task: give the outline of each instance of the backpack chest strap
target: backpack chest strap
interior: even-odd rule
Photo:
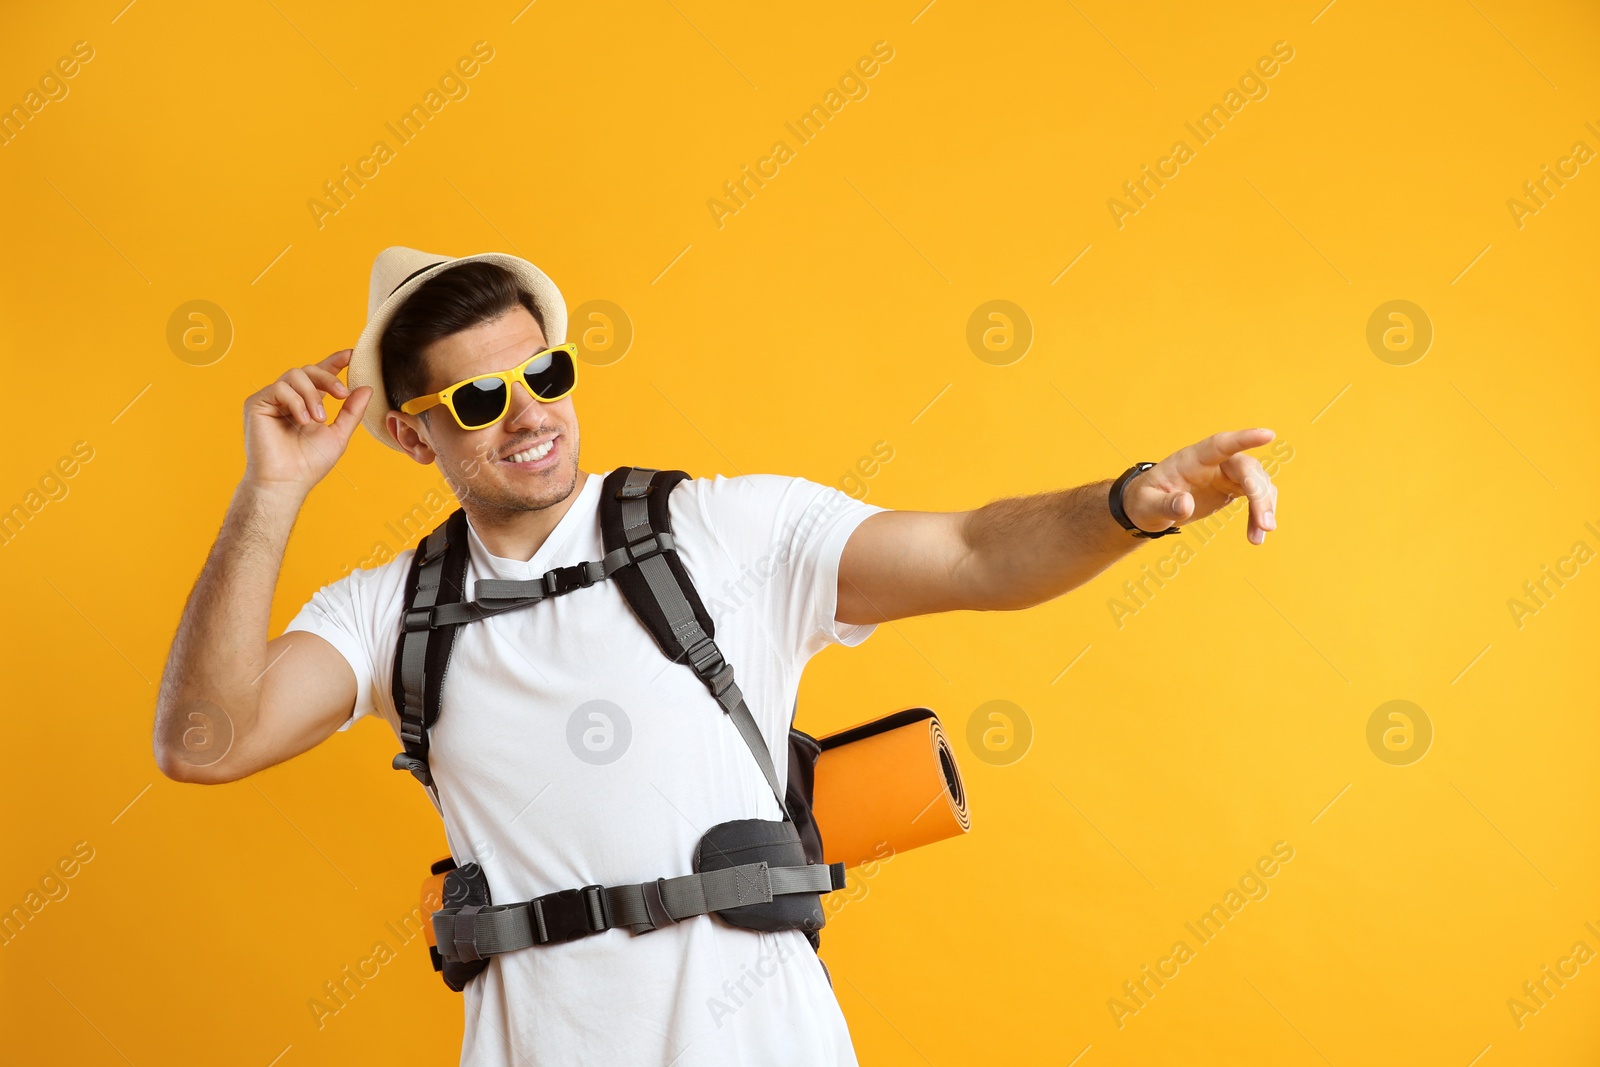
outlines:
[[[403,615],[402,629],[408,632],[462,624],[530,605],[583,588],[587,588],[614,575],[621,568],[677,547],[671,533],[662,533],[637,544],[609,552],[602,559],[551,569],[536,579],[516,580],[486,579],[474,582],[475,601],[413,607]]]

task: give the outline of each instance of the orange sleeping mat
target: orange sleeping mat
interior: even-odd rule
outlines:
[[[883,855],[884,844],[897,853],[968,832],[970,817],[965,791],[951,747],[933,710],[914,707],[819,738],[822,750],[815,767],[813,814],[822,838],[825,862],[842,862],[849,868]]]
[[[436,947],[436,937],[431,918],[433,912],[444,906],[443,894],[444,882],[448,871],[455,866],[453,859],[447,856],[434,864],[429,877],[423,880],[420,891],[421,907],[426,943],[431,949]]]

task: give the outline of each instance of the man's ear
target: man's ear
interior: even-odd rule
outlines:
[[[412,417],[392,409],[385,415],[386,427],[392,436],[413,459],[420,464],[431,465],[435,460],[435,453],[427,437],[427,419],[426,412]]]

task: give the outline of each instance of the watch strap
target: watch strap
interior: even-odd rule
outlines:
[[[1158,532],[1150,532],[1142,530],[1135,526],[1126,514],[1122,498],[1127,483],[1135,476],[1155,466],[1154,462],[1138,462],[1121,474],[1112,484],[1109,491],[1109,509],[1114,519],[1125,529],[1131,531],[1134,537],[1152,539],[1180,532],[1180,527],[1175,525]]]

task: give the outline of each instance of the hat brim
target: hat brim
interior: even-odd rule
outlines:
[[[567,311],[564,299],[555,283],[537,267],[522,258],[504,253],[482,253],[443,261],[411,277],[390,295],[369,319],[352,352],[347,378],[351,391],[364,385],[373,389],[362,422],[366,429],[383,444],[398,451],[405,451],[386,428],[386,417],[390,409],[383,375],[379,342],[394,314],[416,290],[440,272],[466,263],[491,262],[506,268],[515,276],[520,287],[529,292],[541,314],[547,344],[556,345],[566,341]]]

